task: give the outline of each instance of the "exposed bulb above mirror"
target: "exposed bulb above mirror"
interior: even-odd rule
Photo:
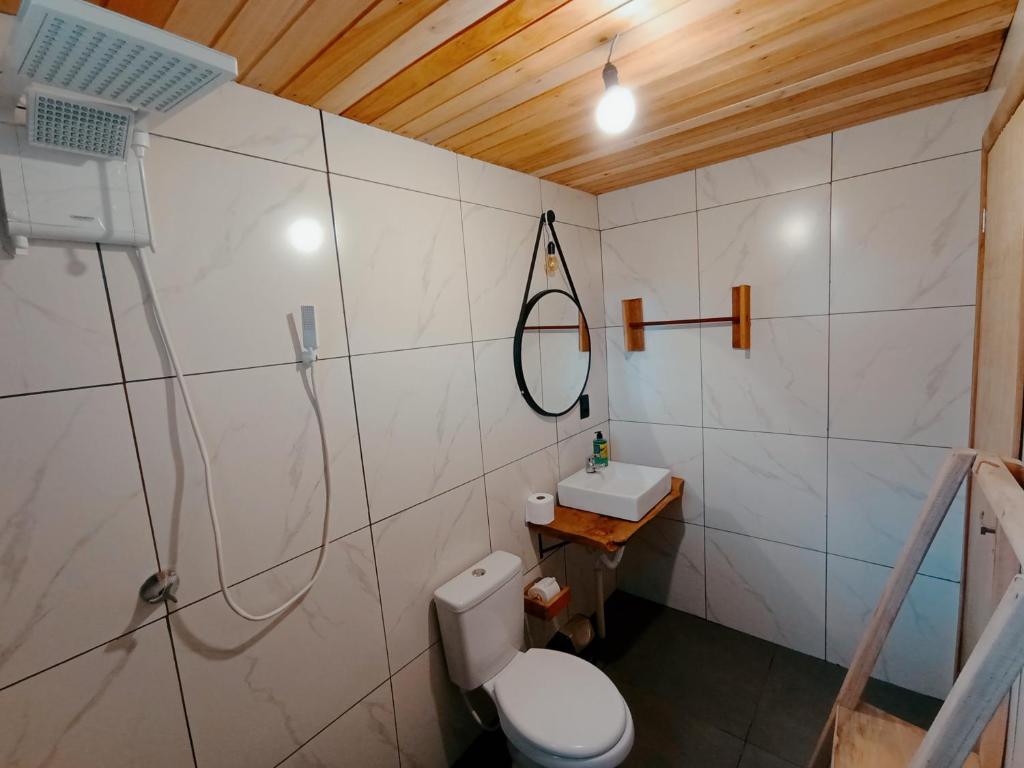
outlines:
[[[612,53],[618,37],[617,35],[610,44],[608,59],[603,69],[602,74],[605,90],[597,106],[595,114],[598,126],[605,132],[611,134],[618,134],[623,132],[632,124],[636,110],[635,100],[631,91],[619,83],[618,70],[611,62]]]

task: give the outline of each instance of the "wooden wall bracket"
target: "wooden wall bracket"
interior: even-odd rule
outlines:
[[[645,347],[645,327],[654,326],[687,325],[730,322],[732,326],[732,346],[736,349],[749,350],[751,346],[751,318],[750,307],[751,289],[749,285],[732,286],[732,314],[728,316],[674,320],[645,321],[643,314],[643,300],[639,298],[622,300],[622,311],[625,346],[625,351],[643,351]]]
[[[562,324],[525,326],[523,330],[528,331],[563,330],[577,330],[579,337],[579,352],[590,352],[590,336],[585,317],[581,313],[579,316],[579,321],[577,325]]]

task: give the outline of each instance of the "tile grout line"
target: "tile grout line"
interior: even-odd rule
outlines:
[[[100,244],[96,243],[96,249],[111,326],[113,339],[121,377],[120,385],[122,389],[139,473],[140,483],[146,508],[154,554],[158,570],[162,569],[161,561],[148,493],[130,399],[128,393],[122,353],[106,275],[104,258]]]
[[[208,144],[193,140],[154,132],[152,135],[161,139],[210,150],[223,152],[239,157],[267,162],[292,168],[367,183],[416,194],[426,195],[444,200],[469,204],[516,215],[534,218],[533,214],[528,214],[521,211],[472,200],[464,200],[461,196],[461,185],[457,198],[418,188],[404,186],[375,179],[330,170],[329,159],[326,150],[326,141],[322,111],[318,110],[325,157],[325,165],[323,169],[219,146]],[[599,226],[591,226],[565,220],[560,222],[565,225],[593,231],[600,232]],[[470,157],[452,152],[453,157]],[[540,181],[540,177],[532,177]]]
[[[703,376],[703,329],[698,328],[698,369],[700,373],[700,389],[699,393],[701,422],[700,431],[701,453],[701,514],[700,518],[703,524],[702,537],[704,604],[704,616],[706,620],[709,614],[708,601],[707,530],[707,502],[706,463],[706,448],[704,436]],[[702,317],[700,272],[701,272],[699,215],[695,215],[695,227],[697,270],[698,315]],[[697,173],[693,172],[694,183],[695,205],[699,191],[697,185]]]
[[[671,517],[660,517],[663,521],[685,526],[694,526],[708,530],[800,550],[829,557],[850,561],[892,570],[896,566],[847,554],[831,553],[815,548],[778,539],[773,539],[711,525],[704,524]],[[919,570],[914,578],[920,577],[946,583],[960,585],[959,581]]]
[[[115,386],[150,382],[171,380],[176,377],[172,374],[160,374],[162,375],[127,378],[97,383],[5,394],[0,395],[1,400]],[[351,360],[357,358],[460,346],[509,340],[513,337],[502,337],[490,339],[475,339],[416,347],[351,354],[317,356],[317,360]],[[185,373],[186,378],[265,369],[269,368],[301,365],[301,360],[291,360],[263,363],[219,369],[211,369]],[[607,330],[603,326],[591,330],[598,331]]]
[[[781,646],[777,643],[771,641],[771,654],[763,684],[758,693],[757,701],[755,703],[754,711],[743,738],[744,750],[749,742],[754,723],[755,722],[768,688],[768,684],[774,667],[778,650]]]
[[[311,548],[285,558],[268,566],[228,584],[228,589],[232,589],[275,570],[280,567],[286,565],[316,552],[321,548],[319,544]],[[220,594],[219,586],[212,591],[180,604],[167,614],[172,615],[179,613],[192,606],[196,605]],[[330,545],[372,528],[368,523],[329,540]]]
[[[391,674],[374,687],[317,731],[312,736],[297,747],[278,762],[271,768],[280,768],[294,756],[346,715],[350,713],[378,690],[386,684],[391,688]],[[394,705],[393,693],[392,691],[392,702]]]
[[[832,183],[830,183],[829,188],[827,274],[826,298],[828,314],[826,325],[826,359],[825,450],[825,478],[824,533],[825,537],[824,546],[825,553],[824,562],[824,601],[822,658],[827,658],[829,626],[828,621],[828,582],[829,522],[829,483],[830,469],[829,464],[830,444],[828,440],[831,430],[831,364],[832,352],[831,329],[832,249],[833,217],[834,199]],[[830,181],[834,184],[835,152],[835,131],[829,135],[830,149]]]
[[[902,169],[945,160],[976,154],[980,155],[981,151],[980,147],[953,153],[895,165],[883,168],[836,178],[833,170],[833,175],[832,179],[833,183],[856,179]],[[833,146],[833,156],[834,154],[834,144]]]
[[[353,416],[356,429],[356,438],[359,451],[359,460],[367,509],[367,526],[378,591],[378,604],[385,655],[387,675],[392,704],[392,718],[395,730],[396,752],[399,768],[402,762],[398,734],[397,707],[394,696],[394,687],[391,683],[392,673],[386,623],[383,612],[383,600],[372,523],[372,517],[359,419],[356,388],[354,377],[354,367],[350,356],[348,362]],[[330,164],[323,110],[317,110],[320,124],[326,174],[327,187],[338,279],[338,286],[342,309],[342,322],[345,329],[346,350],[351,353],[350,339],[347,320],[347,308],[345,302],[341,263],[330,170]]]
[[[178,685],[179,694],[194,767],[198,768],[198,762],[185,695],[183,682],[181,676],[174,636],[171,626],[171,619],[170,615],[165,615],[164,620],[166,628]]]
[[[474,400],[476,408],[478,440],[480,454],[485,514],[487,522],[488,540],[488,552],[493,554],[494,548],[491,527],[486,475],[486,462],[484,452],[482,420],[479,399],[479,379],[477,370],[476,349],[476,344],[474,340],[470,345],[470,351],[473,370],[474,390]],[[462,199],[461,180],[461,173],[456,165],[456,178],[459,201],[459,217],[463,264],[462,273],[464,279],[467,317],[470,339],[474,338],[472,318],[472,303],[469,286],[468,256],[466,246],[465,219],[465,203]],[[540,193],[538,187],[538,198]]]
[[[695,208],[664,215],[606,227],[600,227],[601,232],[608,231],[681,216],[689,215],[778,196],[825,186],[830,186],[835,183],[939,161],[980,153],[980,148],[977,148],[906,163],[899,164],[848,176],[835,178],[834,169],[830,167],[829,180],[760,195],[755,195],[724,203],[702,207],[697,204]],[[834,143],[829,153],[834,155]],[[694,169],[696,187],[696,171],[702,169]],[[633,186],[643,186],[644,182]]]
[[[165,612],[164,614],[153,617],[111,638],[105,640],[44,667],[11,682],[0,685],[0,693],[8,690],[86,655],[118,640],[123,639],[143,629],[151,626],[160,621],[169,618]]]
[[[882,445],[901,446],[930,449],[945,450],[956,446],[890,441],[861,437],[849,437],[833,435],[818,435],[806,433],[799,433],[770,431],[732,427],[706,426],[702,427],[691,424],[677,424],[665,422],[657,422],[639,421],[632,419],[617,418],[609,421],[646,425],[673,427],[684,429],[701,429],[726,432],[804,438],[820,440],[838,440],[852,442],[862,442]]]
[[[136,458],[140,484],[148,519],[154,555],[158,570],[162,570],[161,560],[141,456],[137,432],[128,391],[123,359],[101,245],[95,244],[119,367],[122,381],[121,385],[128,422]],[[195,746],[173,634],[170,623],[170,616],[166,601],[159,606],[166,629],[177,683],[184,722],[194,768],[198,768]],[[138,259],[143,259],[142,247],[138,247],[135,254]],[[140,628],[136,627],[132,632]]]

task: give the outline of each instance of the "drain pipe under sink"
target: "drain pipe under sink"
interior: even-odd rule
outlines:
[[[595,556],[594,562],[596,606],[595,613],[596,632],[599,638],[603,640],[606,636],[606,630],[604,596],[604,585],[603,572],[605,567],[611,570],[617,568],[621,561],[626,547],[622,545],[611,557],[606,553],[601,553]]]

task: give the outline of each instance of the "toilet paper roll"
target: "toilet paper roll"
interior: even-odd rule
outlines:
[[[554,577],[546,577],[539,580],[532,585],[526,594],[531,598],[547,603],[557,596],[561,589]]]
[[[526,522],[544,525],[551,523],[554,519],[554,495],[546,493],[533,493],[527,499],[525,512]]]

